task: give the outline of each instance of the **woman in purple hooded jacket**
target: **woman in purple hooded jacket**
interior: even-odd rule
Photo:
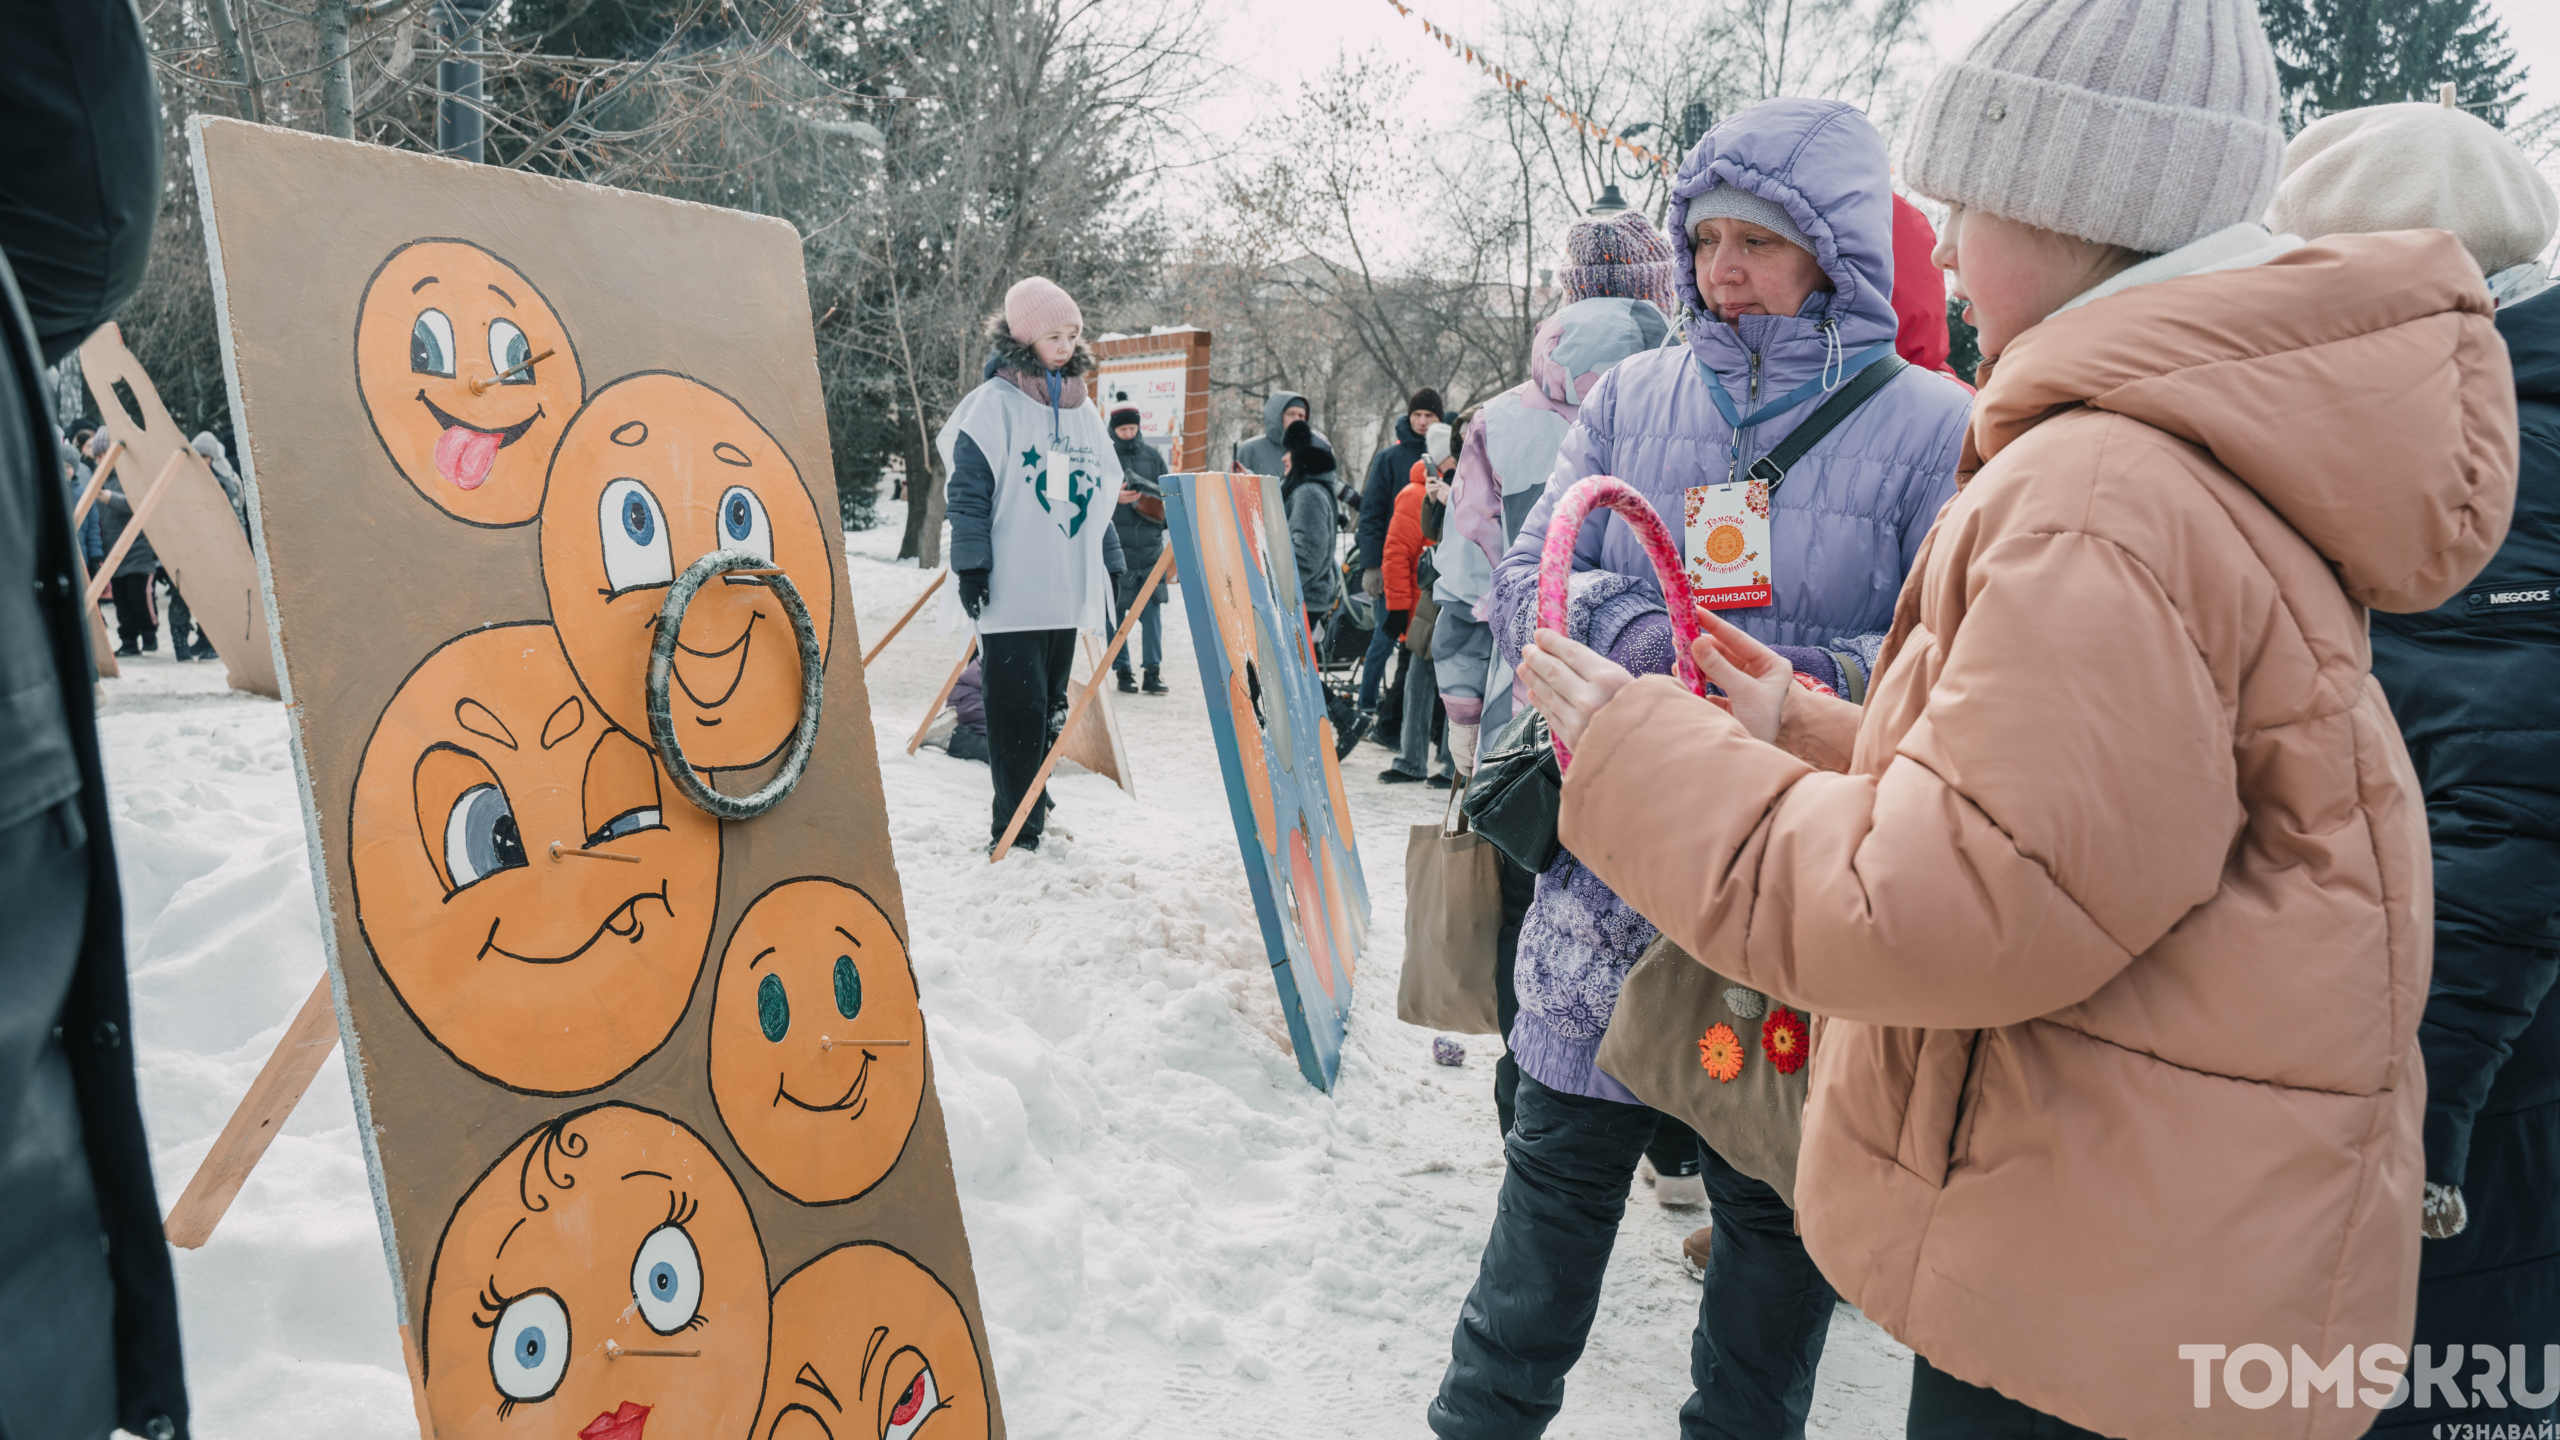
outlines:
[[[1687,489],[1726,483],[1779,444],[1862,365],[1891,357],[1895,337],[1890,170],[1881,137],[1858,109],[1839,103],[1782,97],[1746,109],[1712,131],[1680,169],[1668,220],[1691,257],[1675,267],[1687,345],[1633,356],[1611,369],[1580,407],[1541,500],[1497,568],[1486,614],[1504,659],[1515,666],[1534,629],[1538,564],[1555,501],[1581,478],[1611,474],[1635,487],[1680,536]],[[1564,1377],[1583,1349],[1636,1162],[1657,1117],[1594,1062],[1623,980],[1656,931],[1567,852],[1542,874],[1519,940],[1516,979],[1520,1008],[1508,1041],[1522,1073],[1498,1214],[1428,1422],[1443,1437],[1536,1437],[1561,1406]],[[1770,604],[1721,613],[1846,698],[1860,700],[1908,566],[1953,484],[1970,397],[1950,378],[1913,369],[1897,375],[1794,465],[1770,501]],[[1695,1393],[1680,1412],[1683,1437],[1801,1437],[1833,1301],[1775,1191],[1708,1154],[1701,1157],[1716,1224],[1691,1356]],[[1624,522],[1603,515],[1578,537],[1568,608],[1569,633],[1639,674],[1670,672],[1673,633],[1649,560]]]

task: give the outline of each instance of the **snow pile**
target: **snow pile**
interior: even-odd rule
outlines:
[[[1443,793],[1375,783],[1387,752],[1365,745],[1344,767],[1375,912],[1336,1096],[1319,1095],[1297,1074],[1246,889],[1177,593],[1165,612],[1169,698],[1115,696],[1140,799],[1081,773],[1053,783],[1059,805],[1045,849],[987,865],[988,772],[930,751],[899,753],[959,648],[920,619],[868,676],[911,939],[1007,1421],[1015,1437],[1417,1435],[1487,1230],[1502,1169],[1490,1091],[1496,1040],[1469,1036],[1465,1067],[1434,1066],[1430,1035],[1395,1021],[1405,827],[1438,819]],[[282,708],[221,690],[220,668],[143,657],[106,686],[105,736],[134,958],[137,1050],[165,1205],[175,1199],[323,966]],[[213,1440],[367,1440],[416,1434],[343,1064],[332,1059],[205,1249],[177,1254],[199,1432]],[[1600,1319],[1554,1436],[1663,1433],[1688,1389],[1688,1335],[1698,1293],[1677,1262],[1679,1238],[1703,1218],[1636,1198],[1606,1280]],[[1835,1321],[1810,1434],[1898,1436],[1909,1354],[1845,1308]],[[883,631],[924,581],[892,562],[898,516],[849,538],[853,600],[865,635]]]

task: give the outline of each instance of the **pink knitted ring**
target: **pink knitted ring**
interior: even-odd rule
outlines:
[[[1699,632],[1694,612],[1694,599],[1678,545],[1657,512],[1637,490],[1613,476],[1591,476],[1573,484],[1558,502],[1547,525],[1539,575],[1538,626],[1567,634],[1567,586],[1573,572],[1574,553],[1583,522],[1595,508],[1615,511],[1633,530],[1652,563],[1667,606],[1675,638],[1675,674],[1693,693],[1704,694],[1704,682],[1689,654]],[[1567,746],[1559,738],[1553,742],[1560,770],[1571,762]]]

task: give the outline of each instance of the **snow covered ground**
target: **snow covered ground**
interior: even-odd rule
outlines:
[[[1075,837],[990,868],[981,856],[990,792],[984,767],[902,749],[958,647],[920,617],[869,676],[893,833],[960,1190],[1010,1431],[1015,1437],[1417,1436],[1486,1233],[1503,1167],[1490,1092],[1496,1041],[1471,1036],[1464,1068],[1434,1066],[1429,1035],[1394,1019],[1406,826],[1438,818],[1442,793],[1375,783],[1387,752],[1365,744],[1344,767],[1375,914],[1336,1095],[1317,1094],[1297,1074],[1251,909],[1177,594],[1166,613],[1168,698],[1117,697],[1139,797],[1083,774],[1056,782],[1057,818]],[[324,965],[282,707],[224,690],[219,665],[174,665],[162,651],[105,683],[102,719],[133,956],[137,1052],[164,1205],[181,1190]],[[372,1440],[417,1434],[344,1069],[331,1061],[207,1245],[177,1258],[198,1432],[210,1440]],[[1688,1336],[1698,1293],[1676,1257],[1699,1212],[1667,1212],[1639,1193],[1619,1237],[1594,1334],[1552,1436],[1667,1435],[1688,1388]],[[1909,1353],[1845,1307],[1836,1316],[1809,1433],[1827,1438],[1900,1435]],[[852,595],[865,636],[883,631],[922,583],[913,567],[891,565],[899,524],[893,507],[879,530],[850,535]]]

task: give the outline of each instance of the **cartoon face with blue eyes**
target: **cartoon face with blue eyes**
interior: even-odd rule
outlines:
[[[717,821],[671,792],[652,750],[608,722],[578,688],[552,626],[525,622],[476,630],[433,651],[403,682],[369,738],[354,787],[349,843],[359,925],[396,994],[433,1040],[468,1068],[515,1089],[559,1095],[593,1089],[624,1073],[667,1039],[687,1007],[706,956],[716,904],[722,840]]]
[[[778,883],[751,903],[727,942],[713,991],[709,1062],[710,1088],[723,1121],[749,1163],[775,1187],[803,1203],[839,1203],[869,1190],[896,1164],[914,1124],[926,1081],[925,1038],[916,985],[904,945],[877,903],[857,888],[826,878],[799,878]]]
[[[556,312],[522,273],[482,247],[458,240],[421,240],[397,249],[374,274],[359,307],[355,358],[359,394],[385,452],[407,481],[437,507],[468,523],[496,527],[529,523],[541,510],[546,465],[563,428],[583,400],[583,380],[571,340]]]
[[[513,1146],[459,1203],[432,1260],[423,1328],[427,1403],[438,1436],[602,1440],[743,1435],[757,1414],[767,1363],[771,1311],[762,1245],[739,1187],[696,1134],[672,1118],[634,1107],[607,1104],[548,1123]]]
[[[831,632],[833,565],[816,504],[782,447],[736,401],[685,376],[645,371],[599,389],[567,428],[551,467],[541,526],[542,571],[554,621],[580,679],[613,721],[636,735],[649,736],[643,685],[661,608],[673,579],[702,556],[719,551],[744,551],[787,573],[810,611],[822,651]],[[670,691],[673,720],[687,760],[699,770],[743,769],[767,762],[786,744],[799,718],[803,684],[798,650],[788,616],[768,586],[743,580],[705,584],[690,603],[676,647]]]
[[[993,1428],[985,1380],[969,1323],[955,1296],[933,1274],[906,1254],[878,1242],[857,1242],[825,1253],[783,1280],[773,1299],[773,1335],[763,1411],[752,1440],[986,1440]]]

